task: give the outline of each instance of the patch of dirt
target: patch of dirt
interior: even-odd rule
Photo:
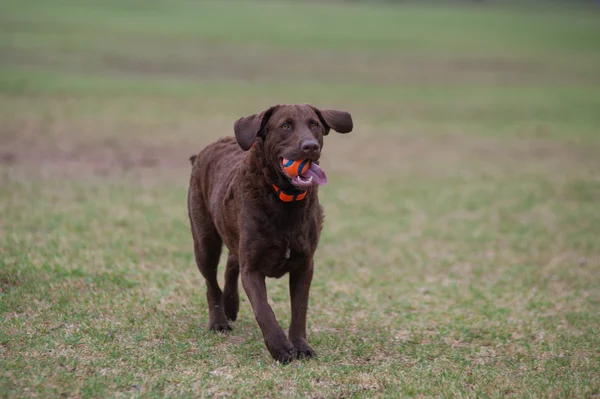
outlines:
[[[0,146],[0,164],[7,165],[13,168],[25,168],[29,170],[34,169],[45,175],[68,177],[85,177],[93,175],[108,177],[130,173],[159,171],[160,173],[172,171],[190,170],[189,156],[197,152],[190,146],[182,145],[171,146],[133,141],[119,141],[115,139],[106,139],[95,141],[84,141],[70,140],[46,142],[41,139],[35,142],[15,140]],[[10,161],[1,161],[6,159]]]
[[[20,281],[8,276],[4,276],[0,275],[0,293],[2,293],[6,292],[12,288],[21,285]]]
[[[453,135],[434,137],[418,137],[407,134],[394,135],[383,132],[371,135],[357,135],[349,139],[340,136],[329,140],[326,146],[322,165],[328,171],[350,175],[355,177],[379,175],[437,177],[451,176],[467,178],[483,174],[495,176],[508,173],[538,173],[542,174],[565,173],[569,171],[580,172],[588,166],[600,167],[600,162],[597,157],[598,148],[573,145],[558,141],[542,139],[524,139],[504,140],[466,135]]]
[[[15,163],[16,161],[16,154],[12,152],[8,151],[4,151],[6,152],[0,152],[0,165],[11,165]]]
[[[517,173],[576,175],[583,179],[582,171],[597,169],[600,165],[597,155],[598,148],[594,146],[583,147],[553,140],[531,138],[503,140],[468,135],[424,136],[378,129],[368,126],[358,126],[360,133],[349,138],[341,135],[330,135],[327,139],[321,164],[328,174],[341,175],[358,179],[385,179],[401,177],[452,177],[469,178],[479,176],[499,176]],[[215,130],[194,140],[192,132],[198,128],[194,125],[168,138],[143,138],[143,134],[120,138],[112,136],[95,138],[88,135],[77,137],[70,127],[64,127],[52,137],[13,132],[0,142],[0,164],[14,170],[37,171],[44,176],[79,177],[85,178],[90,176],[113,177],[124,175],[165,178],[187,180],[190,169],[189,157],[197,152],[216,137],[229,134],[224,126],[216,130],[224,132],[220,136]],[[580,192],[594,199],[597,190],[589,190],[586,185]]]

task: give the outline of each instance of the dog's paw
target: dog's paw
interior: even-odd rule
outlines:
[[[292,348],[283,347],[275,350],[270,350],[271,355],[273,359],[280,363],[284,364],[288,364],[289,363],[294,359],[295,355],[295,350]]]
[[[310,347],[305,339],[301,339],[294,342],[293,344],[294,348],[294,352],[295,358],[300,359],[311,358],[317,356],[316,352]]]
[[[211,330],[217,332],[227,332],[232,330],[232,328],[227,321],[223,322],[213,322],[209,323],[209,330]]]
[[[283,337],[279,337],[266,341],[266,345],[268,350],[273,358],[275,360],[283,364],[286,364],[290,362],[294,359],[295,351],[293,346],[287,339],[283,333]]]

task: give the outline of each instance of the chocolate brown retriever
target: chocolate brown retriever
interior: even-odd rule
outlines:
[[[236,120],[234,126],[235,138],[223,138],[205,148],[196,156],[190,157],[193,167],[188,195],[188,206],[196,263],[207,284],[207,298],[209,309],[209,328],[218,331],[232,330],[228,320],[235,320],[239,309],[238,278],[241,269],[241,280],[268,349],[274,360],[288,362],[295,357],[312,357],[316,354],[306,341],[306,315],[313,270],[313,256],[317,247],[323,220],[323,211],[317,196],[317,186],[326,184],[326,176],[318,165],[323,145],[323,137],[332,129],[340,133],[349,133],[353,127],[351,115],[347,112],[332,110],[320,110],[310,105],[276,105],[262,112]],[[288,340],[267,301],[265,277],[281,278],[286,273],[290,274],[289,282],[292,316]],[[283,172],[282,163],[283,158],[291,160],[309,160],[310,166],[302,176],[290,178]],[[224,291],[220,289],[217,279],[217,269],[223,242],[229,251],[225,274]]]

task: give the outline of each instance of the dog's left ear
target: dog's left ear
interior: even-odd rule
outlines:
[[[329,134],[329,130],[332,129],[339,133],[348,133],[352,131],[353,127],[353,123],[352,118],[350,113],[344,111],[324,109],[324,110],[319,109],[313,106],[311,106],[318,116],[321,122],[325,127],[325,135]]]
[[[259,134],[263,134],[263,131],[270,118],[273,113],[279,106],[277,105],[267,109],[259,114],[255,114],[238,119],[234,124],[234,131],[236,139],[240,147],[245,151],[249,150]]]

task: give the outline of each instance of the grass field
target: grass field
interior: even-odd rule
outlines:
[[[0,398],[101,397],[600,397],[600,9],[568,7],[542,8],[483,4],[443,5],[256,2],[0,0],[0,46]],[[239,317],[230,335],[208,332],[204,283],[194,263],[186,206],[189,156],[216,138],[232,134],[233,120],[278,103],[301,102],[351,111],[356,125],[353,134],[327,136],[323,164],[331,183],[319,192],[327,218],[317,256],[309,310],[308,339],[320,357],[281,366],[270,359],[244,292]],[[285,328],[290,319],[287,279],[267,281],[271,304]]]

